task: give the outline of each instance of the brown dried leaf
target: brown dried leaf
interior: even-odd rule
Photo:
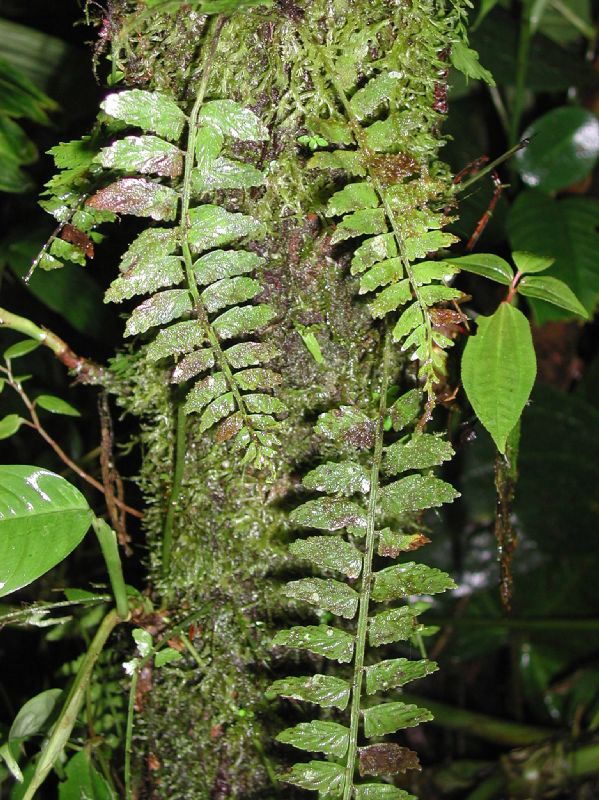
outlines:
[[[369,775],[376,776],[404,773],[410,769],[421,769],[417,753],[408,748],[392,743],[382,743],[360,748],[358,748],[359,756],[359,771],[361,776]]]
[[[150,217],[156,220],[173,220],[176,215],[178,199],[178,194],[171,188],[142,179],[134,178],[125,178],[114,182],[100,190],[87,200],[86,205],[96,209],[145,217]]]
[[[92,241],[88,235],[71,224],[65,224],[61,231],[60,236],[63,240],[72,244],[82,250],[88,258],[93,259],[94,257],[94,246]]]

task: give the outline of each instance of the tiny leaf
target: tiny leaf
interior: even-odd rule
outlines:
[[[137,172],[143,174],[152,174],[170,177],[176,177],[181,174],[183,163],[183,154],[176,146],[157,137],[151,136],[130,136],[115,142],[110,146],[102,149],[96,159],[100,163],[106,168],[112,168],[129,172]]]
[[[447,259],[443,262],[451,266],[455,266],[462,270],[484,277],[504,285],[509,286],[513,280],[514,274],[512,269],[508,262],[502,258],[493,254],[473,254],[453,259]]]
[[[416,726],[424,722],[432,720],[433,716],[429,710],[418,708],[417,706],[400,702],[384,703],[364,710],[364,735],[368,738],[394,733],[398,730]]]
[[[25,420],[16,414],[9,414],[0,420],[0,440],[8,438],[15,434],[18,431]]]
[[[417,626],[416,613],[408,605],[403,607],[384,611],[371,618],[369,628],[369,639],[371,647],[376,647],[382,645],[404,640],[408,640],[415,631]]]
[[[40,342],[32,339],[27,339],[18,342],[12,345],[5,350],[3,356],[5,360],[12,360],[26,355],[35,350],[40,346]]]
[[[555,262],[555,258],[539,255],[525,251],[513,251],[512,258],[518,270],[522,273],[527,274],[541,272],[549,268]]]
[[[579,315],[586,319],[590,316],[570,288],[565,283],[558,279],[550,276],[529,277],[525,275],[518,284],[518,291],[523,295],[546,301]]]
[[[50,395],[39,395],[35,401],[36,405],[49,412],[64,415],[77,417],[81,416],[80,412],[73,406],[60,398]]]
[[[450,460],[454,454],[453,449],[449,443],[436,435],[423,433],[414,436],[406,442],[396,442],[384,450],[384,471],[386,475],[393,475],[410,470],[418,470],[440,465],[445,461]]]

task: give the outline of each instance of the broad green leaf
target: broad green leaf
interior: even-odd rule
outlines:
[[[358,274],[373,266],[377,262],[397,257],[398,253],[395,238],[393,234],[384,234],[368,239],[356,249],[352,260],[351,269],[351,275]]]
[[[232,278],[238,275],[242,275],[247,272],[252,272],[264,263],[264,259],[246,250],[213,250],[197,260],[193,266],[194,275],[201,287],[225,278]]]
[[[8,736],[8,740],[25,739],[43,731],[62,693],[62,689],[48,689],[29,699],[19,710],[11,726]]]
[[[269,137],[268,129],[264,126],[253,112],[233,100],[213,100],[205,103],[202,107],[199,117],[199,124],[213,126],[224,136],[229,136],[244,141],[266,141]]]
[[[243,342],[232,346],[224,351],[225,356],[230,365],[235,369],[240,369],[267,362],[276,357],[280,354],[276,347],[270,343]]]
[[[174,145],[154,136],[129,136],[115,142],[110,146],[102,149],[96,159],[102,166],[128,172],[133,172],[171,177],[176,177],[181,174],[183,166],[183,153]]]
[[[524,182],[528,185],[548,193],[562,189],[585,178],[593,170],[599,155],[599,121],[593,112],[578,106],[565,106],[560,108],[556,108],[536,119],[522,135],[530,140],[528,145],[516,153],[514,160],[517,168]]]
[[[134,89],[111,94],[100,104],[102,109],[109,115],[121,120],[129,125],[138,127],[148,132],[153,132],[167,139],[175,141],[180,138],[186,119],[185,114],[172,100],[165,95],[155,92]]]
[[[342,759],[347,750],[349,729],[344,726],[333,722],[315,720],[308,723],[303,723],[284,730],[276,736],[276,740],[310,752],[321,752]]]
[[[13,749],[8,742],[6,742],[0,746],[0,767],[3,760],[10,773],[19,783],[23,783],[25,778],[13,753]]]
[[[354,789],[355,793],[355,800],[417,800],[417,798],[409,793],[390,784],[378,784],[373,783],[369,784],[355,785]]]
[[[188,392],[184,407],[184,413],[188,414],[192,412],[201,412],[206,405],[226,392],[228,387],[227,381],[223,372],[218,372],[207,377],[198,383]]]
[[[459,267],[451,264],[446,261],[425,261],[412,265],[412,272],[415,284],[419,286],[427,284],[435,280],[442,281],[449,281],[453,276],[459,272]]]
[[[164,647],[155,654],[154,661],[154,666],[158,669],[169,663],[173,663],[182,660],[183,657],[181,653],[170,647]]]
[[[266,697],[273,698],[278,695],[285,697],[317,704],[324,708],[334,707],[343,710],[347,707],[350,695],[350,686],[345,680],[329,675],[316,674],[311,676],[286,678],[275,681],[267,688]]]
[[[331,762],[319,761],[311,761],[307,763],[296,763],[288,773],[283,776],[284,781],[308,790],[319,791],[323,800],[340,798],[343,794],[344,778],[344,767]]]
[[[189,291],[181,289],[159,292],[148,299],[134,309],[125,327],[125,335],[130,336],[144,332],[154,326],[162,326],[192,311],[192,306]]]
[[[8,438],[15,434],[20,428],[25,421],[23,418],[16,414],[9,414],[0,420],[0,440]]]
[[[318,608],[325,609],[336,615],[349,619],[354,617],[358,607],[359,595],[355,590],[345,584],[335,580],[318,578],[304,578],[299,580],[287,583],[283,588],[283,592],[287,597],[306,602]]]
[[[263,225],[252,217],[243,214],[230,212],[219,206],[208,204],[194,208],[189,212],[190,226],[188,238],[192,252],[199,252],[231,243],[245,237],[257,238],[263,235],[265,230]]]
[[[205,334],[202,326],[195,320],[177,323],[167,328],[162,329],[157,333],[156,338],[147,346],[146,355],[149,361],[154,361],[177,354],[189,353],[197,347],[201,347],[205,340]]]
[[[235,400],[232,392],[228,392],[210,403],[200,418],[200,422],[199,429],[201,433],[207,430],[224,418],[235,412]]]
[[[369,471],[359,463],[348,461],[339,463],[329,462],[320,465],[306,475],[302,482],[305,487],[312,490],[332,494],[338,494],[351,495],[357,492],[367,494],[370,487]]]
[[[171,383],[181,383],[205,371],[214,365],[215,359],[213,351],[209,349],[202,349],[191,353],[183,357],[174,368],[171,373]]]
[[[27,339],[18,342],[7,348],[4,352],[3,356],[5,360],[15,359],[26,355],[35,350],[40,346],[41,342],[31,339]]]
[[[434,594],[457,588],[455,582],[444,572],[426,565],[413,562],[406,562],[391,566],[374,573],[374,582],[371,597],[377,602],[400,599],[417,594]]]
[[[414,680],[421,679],[438,670],[438,665],[434,662],[426,660],[411,661],[405,658],[397,658],[383,661],[365,668],[366,690],[369,695],[380,691],[384,691],[402,686]]]
[[[416,726],[422,723],[433,719],[431,712],[426,709],[421,709],[416,706],[399,702],[383,703],[364,710],[364,735],[368,738],[382,736],[386,734],[394,733],[398,730]]]
[[[551,258],[524,251],[516,251],[512,253],[512,258],[519,272],[526,274],[541,272],[546,270],[555,262],[555,258]]]
[[[357,449],[370,449],[374,443],[374,424],[362,411],[352,406],[341,406],[319,416],[314,432],[332,441],[342,440]]]
[[[354,648],[354,637],[345,631],[325,625],[317,626],[297,626],[278,632],[272,641],[274,646],[284,646],[301,649],[305,649],[318,655],[344,663],[348,663],[352,660]]]
[[[421,769],[417,753],[407,748],[394,743],[381,743],[358,748],[359,762],[359,771],[361,776],[370,775],[374,776],[391,775],[405,772],[409,769]]]
[[[422,533],[411,534],[399,533],[387,528],[379,531],[378,554],[385,557],[396,558],[403,552],[416,550],[431,541]]]
[[[356,503],[342,498],[320,498],[305,503],[292,511],[290,515],[290,521],[294,524],[302,526],[333,531],[349,526],[355,526],[366,529],[366,518],[364,509]]]
[[[77,417],[81,416],[80,412],[73,406],[60,398],[50,395],[40,395],[35,400],[35,404],[43,409],[52,413]]]
[[[571,289],[589,314],[593,314],[599,302],[599,234],[597,230],[599,223],[599,200],[587,197],[568,197],[557,200],[537,191],[520,192],[508,215],[507,226],[512,249],[529,251],[556,259],[546,274],[564,281]],[[541,324],[551,319],[562,319],[572,314],[542,301],[531,300],[531,305],[537,321]]]
[[[93,514],[82,494],[63,478],[49,471],[32,466],[0,466],[0,597],[27,585],[63,560],[80,542],[90,526]]]
[[[437,478],[430,476],[417,475],[408,476],[386,486],[380,490],[379,498],[382,509],[387,513],[397,515],[439,506],[445,503],[451,502],[461,495],[451,485]]]
[[[306,539],[299,539],[292,543],[289,548],[290,552],[298,558],[309,560],[322,569],[334,569],[353,579],[359,577],[362,566],[362,554],[350,543],[338,536],[313,536]]]
[[[478,316],[478,333],[467,341],[462,360],[462,381],[468,398],[479,420],[491,435],[500,452],[505,452],[507,437],[518,421],[532,389],[536,374],[536,358],[529,323],[522,313],[504,301],[491,317]]]
[[[387,314],[394,311],[408,302],[411,298],[411,285],[409,280],[405,279],[388,287],[380,292],[369,306],[370,313],[375,318],[382,318]]]
[[[484,81],[491,86],[495,86],[495,82],[491,73],[480,64],[478,53],[470,48],[461,41],[454,41],[451,48],[450,57],[451,62],[455,69],[461,72],[468,78],[479,79]]]
[[[413,389],[400,396],[390,407],[389,412],[392,422],[394,431],[400,431],[415,421],[420,413],[422,404],[422,392],[417,389]]]
[[[443,262],[456,267],[462,270],[484,277],[504,285],[509,286],[513,279],[514,275],[513,270],[507,261],[500,257],[493,254],[486,254],[474,254],[452,259],[447,259]]]
[[[367,173],[367,169],[364,163],[364,157],[359,151],[337,150],[332,152],[326,151],[321,151],[314,154],[307,164],[307,169],[317,169],[342,170],[351,175],[360,176],[365,176]]]
[[[221,157],[215,159],[206,170],[194,169],[191,175],[193,190],[199,194],[204,192],[222,189],[242,189],[260,186],[264,183],[264,174],[252,165]]]
[[[377,208],[380,204],[379,198],[369,182],[360,182],[347,184],[343,189],[333,195],[328,202],[325,214],[327,216],[339,216],[362,209]]]
[[[228,306],[239,304],[252,299],[262,290],[260,283],[252,278],[240,276],[242,277],[227,278],[217,281],[204,290],[201,294],[201,298],[204,305],[209,313],[214,313]]]
[[[372,647],[376,647],[382,645],[404,640],[408,640],[415,631],[417,627],[416,613],[408,606],[404,606],[400,608],[387,610],[380,613],[371,618],[369,624],[369,642]]]
[[[331,238],[331,243],[335,244],[347,239],[364,235],[368,235],[384,233],[387,229],[387,224],[385,212],[382,208],[374,208],[356,211],[345,216],[338,224]]]
[[[364,294],[386,285],[403,277],[404,273],[403,259],[399,258],[388,259],[378,263],[371,268],[361,276],[359,290],[359,294]]]
[[[101,211],[108,211],[118,214],[130,214],[136,216],[168,221],[174,220],[176,216],[179,197],[178,193],[172,188],[140,178],[123,178],[99,190],[86,201],[86,206]]]
[[[549,276],[524,276],[518,284],[518,292],[524,296],[531,297],[548,302],[588,319],[589,315],[570,288],[563,282],[556,278]]]
[[[58,792],[58,800],[108,800],[116,800],[116,796],[105,779],[92,764],[87,750],[82,750],[69,760],[65,768],[66,780],[59,783]]]
[[[386,475],[393,475],[410,470],[420,470],[439,465],[446,461],[451,459],[454,454],[453,449],[449,443],[435,434],[415,434],[408,442],[396,442],[384,450],[384,461],[383,468]]]

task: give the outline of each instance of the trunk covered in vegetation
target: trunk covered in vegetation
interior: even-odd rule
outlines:
[[[298,571],[283,547],[293,530],[287,513],[301,501],[301,477],[320,455],[336,459],[340,447],[313,428],[320,413],[348,406],[367,411],[378,404],[386,323],[377,321],[406,300],[379,294],[370,307],[359,297],[398,281],[389,270],[406,268],[414,290],[410,264],[453,241],[442,229],[451,200],[451,175],[438,158],[446,99],[446,78],[452,45],[464,52],[463,3],[438,0],[282,0],[269,8],[257,3],[208,3],[226,15],[206,14],[172,2],[165,11],[114,1],[104,31],[111,41],[113,75],[130,87],[160,91],[191,115],[184,152],[182,227],[188,226],[191,169],[202,160],[194,126],[205,102],[228,99],[252,110],[261,123],[260,135],[219,135],[227,156],[264,173],[264,181],[247,178],[202,189],[206,202],[257,220],[261,235],[247,238],[246,251],[259,257],[254,275],[261,287],[254,300],[273,310],[252,340],[269,348],[271,374],[253,377],[268,382],[276,394],[267,402],[246,400],[240,382],[215,350],[233,413],[215,432],[201,414],[207,400],[191,400],[172,378],[172,363],[156,357],[142,336],[112,363],[120,406],[140,420],[143,461],[138,481],[144,496],[150,584],[173,620],[189,617],[193,655],[139,679],[133,749],[141,796],[184,799],[247,797],[268,789],[277,757],[268,742],[275,705],[264,700],[264,689],[282,670],[271,660],[273,626],[284,616],[302,618],[295,603],[278,599],[280,581]],[[416,294],[418,314],[428,310],[416,361],[407,357],[397,345],[388,348],[384,379],[397,387],[396,395],[421,384],[427,396],[425,418],[431,414],[435,384],[442,380],[444,336],[436,334],[431,307]],[[377,430],[365,424],[358,447],[374,447]],[[361,198],[349,191],[335,203],[329,201],[349,184],[360,185]],[[215,327],[209,313],[218,303],[203,305],[205,331]],[[273,435],[254,420],[260,414],[272,420]],[[127,332],[142,335],[146,327],[132,324]],[[112,300],[132,296],[116,288]],[[396,189],[391,208],[389,187]]]

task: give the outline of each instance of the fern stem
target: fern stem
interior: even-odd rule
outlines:
[[[175,515],[178,505],[178,500],[181,489],[185,461],[186,441],[186,416],[184,412],[182,402],[177,405],[177,414],[175,424],[175,437],[173,477],[162,535],[162,575],[164,579],[169,575],[172,551],[173,530]]]
[[[366,642],[372,578],[372,564],[374,555],[376,510],[378,497],[380,467],[382,458],[384,431],[384,421],[387,409],[386,397],[389,383],[390,352],[389,337],[385,329],[379,404],[376,433],[370,479],[370,488],[367,517],[367,529],[356,636],[354,670],[352,684],[349,739],[345,775],[343,800],[350,800],[353,788],[353,781],[357,751],[357,746]]]

